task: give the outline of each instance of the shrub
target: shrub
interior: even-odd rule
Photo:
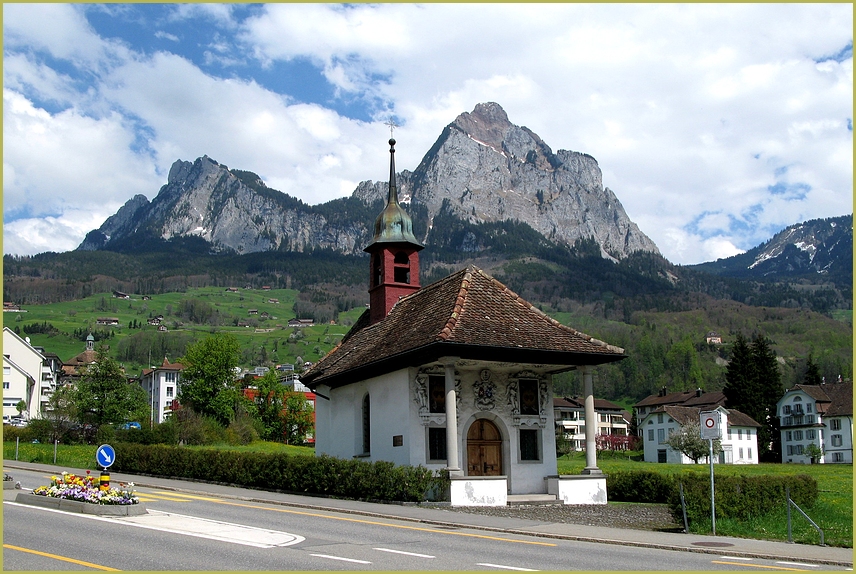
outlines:
[[[318,494],[352,499],[413,502],[425,500],[428,493],[445,492],[449,478],[441,473],[435,473],[423,467],[399,466],[383,461],[372,462],[339,459],[327,456],[313,457],[241,452],[126,443],[117,443],[115,471],[208,481],[262,489],[300,493]]]
[[[653,471],[637,470],[635,471],[626,471],[610,472],[607,476],[607,489],[610,500],[628,502],[665,503],[669,501],[676,487],[674,480],[671,476]]]
[[[715,500],[717,517],[734,519],[744,521],[765,515],[786,506],[785,491],[789,487],[791,499],[804,509],[812,507],[817,500],[818,494],[816,479],[806,475],[786,476],[722,476],[715,479]],[[697,473],[688,473],[681,476],[680,481],[683,485],[687,516],[689,522],[705,520],[710,517],[710,476]],[[682,511],[679,491],[675,489],[669,502],[672,513],[676,520],[682,518]]]

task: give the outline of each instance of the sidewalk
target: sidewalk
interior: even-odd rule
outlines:
[[[436,507],[375,503],[279,493],[206,483],[117,473],[111,472],[111,482],[132,482],[138,487],[156,488],[203,495],[208,494],[219,497],[319,510],[325,510],[415,522],[436,526],[473,529],[539,537],[712,554],[724,556],[781,560],[800,563],[853,567],[853,549],[727,537],[664,532],[558,523],[547,523],[531,520],[488,516],[457,512]],[[42,471],[49,475],[64,471],[77,473],[86,472],[79,469],[60,468],[42,464],[3,460],[4,469],[12,475],[15,468]]]

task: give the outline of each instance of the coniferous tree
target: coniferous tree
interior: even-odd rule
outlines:
[[[806,371],[803,380],[803,384],[808,385],[819,385],[822,383],[822,379],[818,365],[814,362],[811,354],[809,354],[806,363]]]
[[[758,442],[759,456],[773,461],[780,449],[780,442],[776,412],[776,403],[782,397],[781,378],[775,352],[771,349],[767,340],[763,335],[757,334],[750,344],[741,333],[738,333],[732,351],[731,359],[726,372],[726,384],[723,391],[727,401],[726,408],[738,410],[748,415],[761,425],[758,432]]]

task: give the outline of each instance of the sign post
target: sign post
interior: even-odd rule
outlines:
[[[98,465],[102,466],[102,470],[99,481],[99,486],[100,490],[109,490],[109,485],[110,477],[107,468],[113,464],[115,460],[115,452],[112,446],[108,444],[100,445],[96,452],[96,461]]]
[[[721,415],[721,411],[700,412],[700,420],[701,438],[709,440],[709,458],[710,472],[711,494],[711,506],[712,534],[716,536],[715,501],[714,483],[713,440],[722,438]]]

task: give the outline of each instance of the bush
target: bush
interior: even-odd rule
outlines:
[[[610,500],[628,502],[665,503],[671,499],[673,492],[676,488],[675,482],[672,476],[652,471],[640,470],[636,471],[626,471],[610,472],[607,476],[607,489]]]
[[[715,500],[717,517],[745,521],[768,514],[786,506],[785,491],[789,487],[791,499],[803,509],[811,508],[817,500],[818,494],[816,479],[806,475],[786,476],[766,476],[722,476],[715,479]],[[680,481],[683,485],[688,522],[708,520],[710,516],[710,476],[696,473],[688,473],[681,476]],[[679,491],[675,489],[669,502],[672,513],[676,520],[683,518]]]
[[[198,480],[286,492],[317,494],[346,498],[368,500],[414,502],[425,500],[428,493],[445,492],[449,478],[441,473],[435,473],[423,467],[397,466],[390,462],[371,462],[339,459],[327,456],[314,457],[265,454],[125,443],[118,443],[116,447],[115,471]]]

